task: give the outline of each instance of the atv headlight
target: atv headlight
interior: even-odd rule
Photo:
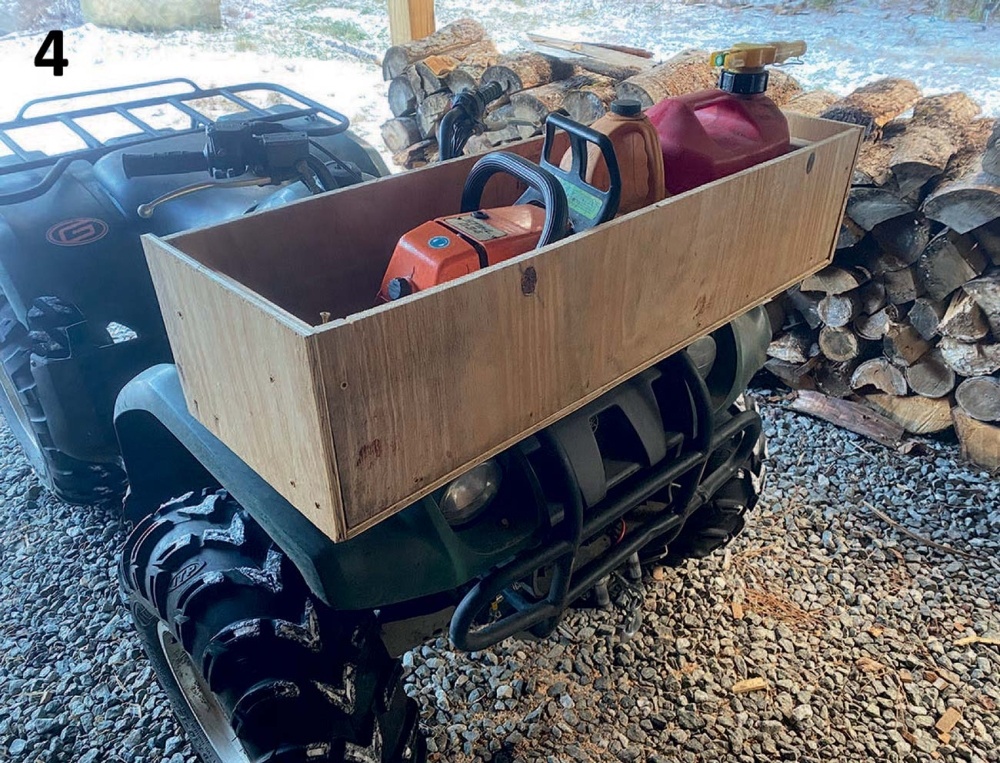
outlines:
[[[450,483],[446,489],[439,503],[440,510],[448,523],[454,527],[469,522],[481,513],[497,495],[501,482],[502,472],[496,461],[491,459],[473,468]]]

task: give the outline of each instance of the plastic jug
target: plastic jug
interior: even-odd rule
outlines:
[[[612,102],[608,113],[593,123],[591,128],[605,134],[611,139],[620,169],[622,184],[618,215],[626,214],[654,203],[665,198],[664,168],[659,139],[655,128],[643,112],[639,101],[630,99],[620,99]],[[607,188],[609,183],[606,165],[597,146],[589,146],[586,179],[588,183],[599,188]],[[568,166],[572,159],[568,150],[560,164]]]
[[[790,149],[789,127],[783,113],[765,94],[768,76],[765,65],[805,52],[805,42],[758,45],[743,44],[712,54],[712,63],[723,66],[718,89],[702,91],[666,99],[653,106],[646,112],[658,135],[665,167],[666,189],[671,194],[677,194],[782,155]]]

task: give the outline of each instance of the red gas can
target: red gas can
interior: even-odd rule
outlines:
[[[765,94],[768,76],[764,64],[783,59],[781,54],[797,54],[805,48],[804,43],[769,43],[765,45],[744,45],[712,55],[723,68],[718,89],[702,91],[665,99],[648,109],[647,115],[658,133],[664,161],[666,190],[671,194],[676,194],[737,172],[781,155],[790,149],[789,125],[780,110]]]

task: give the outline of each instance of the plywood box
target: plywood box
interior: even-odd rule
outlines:
[[[428,219],[458,211],[462,184],[475,158],[462,159],[387,178],[163,240],[148,235],[143,242],[191,413],[333,540],[351,538],[474,465],[560,417],[830,262],[859,141],[859,131],[847,125],[788,115],[793,134],[803,146],[782,157],[494,267],[388,305],[372,307],[383,273],[398,237]],[[518,193],[513,182],[492,181],[486,206],[512,202]],[[519,144],[516,151],[537,158],[538,142]]]

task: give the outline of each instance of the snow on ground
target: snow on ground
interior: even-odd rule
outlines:
[[[843,94],[869,80],[888,75],[911,77],[928,93],[964,89],[979,101],[987,114],[1000,116],[1000,72],[991,58],[1000,45],[1000,24],[943,17],[900,0],[844,2],[822,9],[799,2],[774,5],[755,2],[734,6],[732,0],[696,4],[686,0],[502,0],[481,0],[474,12],[505,51],[522,45],[527,31],[645,46],[663,57],[689,47],[717,48],[739,40],[806,39],[811,47],[802,64],[788,69],[808,87],[825,87]],[[285,85],[333,106],[350,117],[357,132],[381,149],[378,125],[390,116],[385,98],[386,87],[375,60],[389,43],[384,0],[224,0],[224,30],[147,35],[87,26],[66,31],[65,54],[71,63],[62,78],[31,64],[43,35],[0,38],[0,70],[7,74],[0,102],[0,119],[12,118],[21,104],[34,97],[175,77],[189,77],[205,87],[251,81],[268,81]],[[442,24],[471,13],[467,0],[437,0],[438,21]]]

